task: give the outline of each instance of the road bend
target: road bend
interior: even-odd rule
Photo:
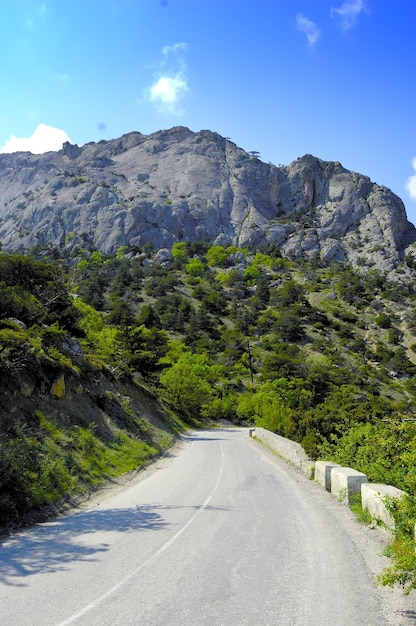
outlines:
[[[416,609],[413,597],[375,586],[375,577],[384,563],[377,533],[359,524],[347,507],[249,436],[248,429],[227,428],[194,432],[184,437],[180,447],[126,484],[104,490],[75,510],[4,539],[0,545],[0,623],[9,626],[130,625],[147,626],[244,625],[253,626],[383,626],[415,623]]]

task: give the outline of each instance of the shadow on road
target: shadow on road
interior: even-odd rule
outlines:
[[[412,610],[405,610],[399,612],[400,615],[410,620],[415,621],[416,621],[416,611]]]
[[[187,441],[215,441],[224,440],[224,438],[220,437],[210,437],[190,436],[184,436],[183,439],[185,439]]]
[[[65,569],[69,562],[86,560],[90,561],[97,560],[99,553],[107,551],[109,544],[103,543],[92,545],[82,544],[82,535],[90,533],[112,531],[121,532],[159,530],[167,526],[162,516],[150,506],[141,506],[136,508],[107,510],[91,510],[87,512],[77,512],[36,527],[0,542],[0,583],[21,586],[25,585],[24,578],[39,573],[48,573]]]
[[[213,507],[201,505],[182,506],[181,505],[143,505],[132,508],[79,511],[40,525],[35,526],[29,530],[15,535],[0,542],[0,584],[16,586],[26,586],[25,578],[40,573],[51,573],[67,569],[69,563],[76,561],[98,561],[100,553],[107,552],[111,543],[88,543],[83,541],[83,536],[97,532],[114,532],[153,531],[167,528],[172,525],[167,522],[161,512],[177,508],[189,508],[195,510],[202,508],[206,510],[220,510],[224,507]]]
[[[239,432],[243,431],[244,432],[242,428],[216,428],[210,430],[208,436],[206,435],[204,430],[204,435],[200,436],[197,430],[190,435],[184,434],[182,436],[183,439],[189,441],[224,441],[230,438],[225,435],[232,433]],[[223,435],[225,436],[218,436]]]

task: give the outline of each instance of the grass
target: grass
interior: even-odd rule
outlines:
[[[371,525],[374,521],[368,509],[369,508],[363,508],[360,494],[355,494],[351,499],[350,506],[351,510],[355,515],[358,521],[366,525]]]
[[[29,512],[41,509],[46,506],[57,505],[71,496],[79,495],[99,486],[108,480],[138,469],[146,464],[173,443],[173,435],[159,430],[143,420],[143,426],[147,425],[146,441],[136,433],[132,433],[113,426],[112,432],[104,436],[96,431],[95,423],[86,428],[72,425],[64,425],[50,418],[40,411],[36,411],[34,417],[35,426],[22,428],[0,446],[0,527],[6,528],[19,525]]]

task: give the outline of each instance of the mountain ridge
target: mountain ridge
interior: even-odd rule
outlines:
[[[416,229],[407,219],[405,208],[401,200],[387,188],[372,182],[368,177],[346,169],[338,162],[324,161],[308,153],[286,166],[278,166],[260,161],[258,153],[247,153],[229,139],[209,130],[194,132],[185,127],[178,126],[146,135],[135,131],[114,139],[88,143],[80,147],[66,142],[61,151],[35,155],[28,153],[0,154],[0,240],[5,250],[29,249],[38,244],[48,244],[71,249],[91,241],[99,250],[112,253],[121,246],[128,244],[140,248],[150,241],[156,249],[169,248],[176,242],[209,240],[215,244],[255,248],[259,245],[272,244],[286,257],[295,259],[316,257],[323,261],[346,261],[354,265],[375,266],[386,271],[394,269],[416,240]]]

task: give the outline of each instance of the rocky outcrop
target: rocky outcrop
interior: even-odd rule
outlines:
[[[63,398],[65,394],[66,388],[65,383],[65,379],[64,374],[61,374],[53,383],[51,387],[50,392],[51,396],[58,398]]]
[[[173,243],[182,240],[198,241],[206,239],[218,244],[255,247],[264,243],[274,243],[286,257],[317,257],[323,260],[345,260],[353,264],[376,265],[379,269],[391,270],[403,257],[407,246],[416,241],[416,229],[408,222],[403,204],[391,191],[372,182],[368,177],[346,170],[340,163],[326,162],[310,155],[303,156],[286,167],[276,167],[261,161],[218,134],[208,131],[193,132],[183,126],[145,136],[135,131],[117,139],[77,146],[66,143],[61,151],[37,155],[22,153],[0,155],[0,239],[4,250],[27,249],[39,243],[70,248],[91,242],[102,251],[113,252],[122,245],[131,244],[140,248],[151,240],[157,249],[170,249]]]

